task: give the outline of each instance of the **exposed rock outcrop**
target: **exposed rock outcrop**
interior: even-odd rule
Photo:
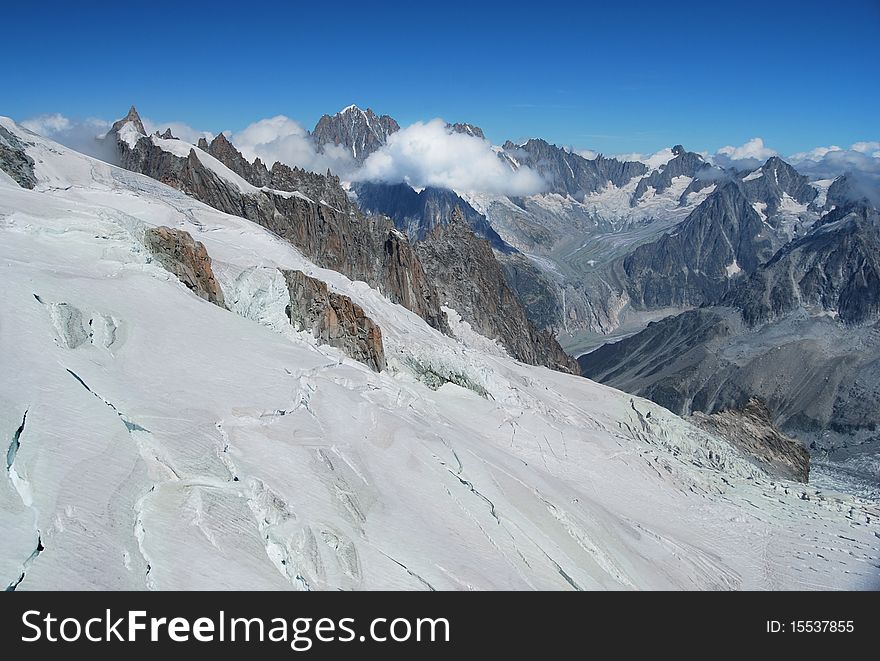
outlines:
[[[524,309],[507,284],[489,243],[477,237],[466,223],[460,210],[456,208],[448,224],[435,226],[427,238],[416,246],[425,268],[449,307],[454,309],[480,333],[499,342],[514,357],[529,364],[544,365],[563,372],[580,373],[576,361],[563,351],[551,333],[537,329],[528,318]]]
[[[12,133],[0,126],[0,169],[7,174],[23,188],[33,189],[36,184],[36,178],[34,172],[34,161],[25,151],[25,145]]]
[[[808,482],[810,467],[810,455],[803,445],[796,440],[780,432],[773,423],[771,413],[763,403],[755,398],[751,398],[740,410],[730,409],[709,415],[699,412],[693,414],[690,420],[708,432],[721,436],[754,460],[769,473],[781,478],[803,482]]]
[[[221,288],[214,276],[211,259],[204,245],[184,230],[162,226],[145,229],[144,243],[155,259],[167,270],[173,274],[188,288],[198,296],[221,307],[225,308],[224,296]]]
[[[267,169],[260,159],[256,159],[253,164],[247,161],[243,156],[232,144],[223,133],[219,133],[208,145],[206,139],[199,147],[222,162],[234,172],[256,187],[270,186],[272,177]],[[282,188],[272,186],[281,190],[297,190]]]
[[[418,256],[404,234],[395,229],[391,220],[381,216],[365,217],[348,198],[337,177],[306,172],[277,163],[269,171],[258,159],[250,165],[224,136],[218,136],[208,148],[209,153],[193,147],[185,158],[163,149],[158,138],[132,133],[140,122],[129,119],[107,136],[116,141],[120,162],[126,168],[146,175],[172,186],[221,211],[252,220],[287,240],[320,266],[338,271],[355,280],[362,280],[379,289],[386,297],[419,315],[435,328],[448,333],[448,323],[440,307],[439,296],[426,277]],[[213,156],[251,186],[230,181],[202,161]],[[267,181],[273,188],[264,188]]]
[[[381,330],[364,312],[362,308],[345,295],[330,291],[326,283],[306,275],[301,271],[281,270],[287,282],[291,302],[286,311],[292,325],[298,330],[308,330],[322,343],[341,349],[350,357],[369,366],[373,370],[379,372],[385,369],[385,361]]]

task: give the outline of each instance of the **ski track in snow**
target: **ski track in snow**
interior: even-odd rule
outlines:
[[[315,266],[290,245],[253,223],[215,211],[160,183],[68,151],[3,119],[0,123],[30,143],[39,182],[34,192],[0,180],[0,267],[4,283],[0,311],[0,354],[10,378],[0,382],[0,428],[7,445],[7,477],[0,488],[0,579],[11,589],[105,588],[110,589],[613,589],[880,588],[878,504],[768,478],[730,447],[655,405],[583,379],[515,362],[453,315],[460,340],[443,336],[363,283]],[[289,327],[284,312],[286,290],[278,284],[278,267],[300,269],[354,299],[382,329],[388,369],[380,375]],[[223,310],[198,298],[149,258],[142,244],[143,228],[158,225],[182,228],[206,245],[232,311]],[[420,381],[421,370],[456,375],[473,390],[448,383],[433,391]]]

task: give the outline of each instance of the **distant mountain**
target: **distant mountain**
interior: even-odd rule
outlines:
[[[764,205],[763,213],[769,218],[773,218],[784,205],[787,198],[804,205],[812,203],[818,195],[818,191],[810,185],[808,178],[799,174],[795,168],[778,157],[772,156],[760,168],[742,176],[741,179],[746,196],[754,203],[759,203]]]
[[[880,207],[880,182],[865,175],[849,172],[835,179],[829,186],[823,209],[828,210],[846,207],[853,203],[865,206]]]
[[[686,151],[682,145],[675,145],[672,150],[674,157],[668,162],[641,179],[640,179],[631,199],[631,206],[636,206],[641,198],[646,194],[649,188],[661,193],[667,190],[672,184],[674,178],[683,176],[695,178],[700,171],[710,167],[701,155]]]
[[[624,161],[600,156],[591,160],[540,139],[531,139],[524,143],[517,145],[510,141],[504,142],[502,155],[514,168],[528,166],[540,174],[550,183],[550,191],[579,199],[608,185],[623,186],[635,177],[640,176],[647,171],[647,166],[638,162]]]
[[[327,145],[341,145],[351,152],[353,159],[360,164],[370,155],[386,143],[388,136],[400,129],[399,124],[391,117],[386,115],[378,116],[370,109],[362,110],[354,104],[333,115],[322,115],[311,134],[313,140],[319,149]]]
[[[730,287],[732,280],[744,273],[750,273],[773,254],[773,243],[764,231],[764,224],[737,182],[729,181],[719,187],[682,222],[671,232],[652,242],[638,246],[612,268],[621,273],[622,284],[634,305],[641,308],[699,305],[708,301],[714,301]]]
[[[766,404],[776,425],[788,433],[814,445],[816,451],[830,451],[835,461],[859,464],[863,474],[868,460],[862,457],[880,422],[880,253],[880,214],[872,208],[853,206],[828,213],[809,233],[785,246],[773,258],[727,292],[717,304],[690,311],[649,324],[643,331],[578,358],[584,375],[649,399],[681,414],[739,409],[753,396]]]
[[[830,313],[844,324],[862,324],[880,319],[880,224],[877,212],[864,206],[851,205],[831,212],[821,219],[809,234],[785,246],[765,265],[744,282],[721,299],[720,304],[740,309],[748,325],[772,322],[801,307],[814,308]]]

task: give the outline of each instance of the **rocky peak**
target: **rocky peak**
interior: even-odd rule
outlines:
[[[363,111],[354,104],[333,115],[322,115],[311,134],[318,149],[330,144],[343,146],[351,152],[354,160],[361,163],[371,154],[385,144],[389,135],[399,130],[399,124],[388,115],[377,116],[370,107]]]
[[[746,174],[741,179],[744,192],[751,202],[764,203],[767,216],[771,217],[778,212],[786,195],[801,204],[809,204],[817,197],[818,191],[809,184],[808,178],[799,174],[795,168],[777,156],[772,156],[762,165],[760,169]]]
[[[142,135],[147,135],[147,133],[140,117],[134,105],[132,105],[129,110],[127,115],[114,123],[111,130],[114,132],[118,132],[129,122],[133,123],[135,129]]]
[[[451,131],[480,138],[481,139],[485,139],[484,133],[480,127],[467,123],[456,123],[452,124],[447,124],[447,126]]]
[[[682,145],[675,145],[672,149],[674,156],[670,161],[650,173],[639,181],[631,200],[631,205],[635,207],[647,191],[649,187],[653,187],[656,192],[661,193],[672,186],[673,179],[683,176],[695,179],[703,169],[708,167],[702,156],[696,153],[686,151]]]
[[[713,302],[727,291],[740,275],[750,273],[772,255],[773,247],[770,239],[763,234],[764,225],[736,181],[722,183],[671,232],[654,241],[642,244],[621,260],[620,264],[626,276],[626,288],[634,307],[644,309],[672,306],[690,306]]]
[[[165,132],[160,134],[158,130],[156,131],[155,135],[162,139],[177,139],[172,133],[170,127],[166,128]]]
[[[257,160],[252,164],[239,152],[223,133],[219,133],[209,144],[203,138],[199,139],[198,147],[213,156],[254,186],[261,187],[268,185],[270,181],[270,176],[268,171],[262,163]]]
[[[828,210],[836,208],[848,208],[854,204],[860,206],[871,208],[880,209],[880,188],[875,181],[869,181],[867,177],[858,175],[853,172],[849,172],[836,178],[829,187],[824,208]]]

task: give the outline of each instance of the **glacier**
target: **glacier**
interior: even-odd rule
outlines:
[[[458,337],[447,337],[367,285],[314,265],[288,243],[252,222],[217,211],[164,184],[66,149],[3,118],[0,124],[26,144],[38,179],[34,190],[22,189],[9,177],[0,177],[0,438],[6,445],[6,474],[0,481],[0,579],[8,589],[398,589],[402,590],[735,589],[867,589],[880,587],[880,506],[872,501],[771,478],[732,446],[646,400],[577,377],[519,363],[451,315]],[[382,329],[388,368],[379,374],[286,324],[287,293],[277,269],[299,269],[355,300]],[[153,260],[143,244],[144,228],[163,225],[183,229],[205,244],[231,310],[224,310],[196,296]]]

